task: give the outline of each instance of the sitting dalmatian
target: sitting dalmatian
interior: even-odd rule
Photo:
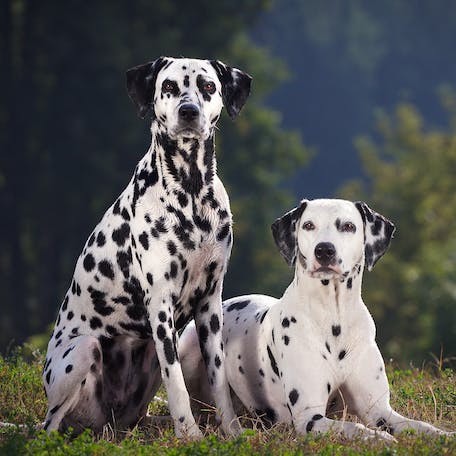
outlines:
[[[177,352],[178,332],[194,317],[198,329],[200,346],[204,355],[210,387],[221,415],[223,430],[236,435],[241,429],[234,413],[225,374],[221,327],[222,323],[221,290],[232,243],[232,221],[228,197],[216,173],[214,133],[223,104],[232,119],[239,113],[250,92],[251,76],[218,61],[162,58],[131,69],[127,73],[127,89],[142,118],[152,112],[152,144],[138,164],[130,182],[90,235],[77,262],[71,285],[62,303],[48,347],[43,379],[48,401],[48,410],[44,427],[48,430],[64,430],[71,426],[77,432],[89,427],[99,433],[107,422],[120,429],[133,426],[146,416],[148,406],[163,378],[168,395],[169,406],[177,435],[202,436],[192,414]]]
[[[383,360],[375,341],[375,324],[361,297],[361,285],[364,266],[370,271],[387,249],[394,231],[393,224],[362,202],[354,203],[342,200],[321,199],[311,201],[303,200],[298,207],[287,213],[272,225],[273,236],[282,255],[290,266],[296,267],[294,279],[280,299],[259,295],[242,296],[227,300],[223,303],[224,321],[223,332],[228,380],[234,394],[247,410],[269,422],[292,423],[298,433],[334,431],[349,438],[359,435],[367,438],[376,436],[393,441],[391,434],[410,429],[432,434],[445,434],[431,425],[403,417],[392,409],[389,401],[390,393]],[[191,396],[205,403],[210,403],[211,399],[203,374],[204,370],[195,327],[190,324],[182,334],[179,352],[186,382]],[[331,411],[342,410],[345,406],[365,424],[336,420],[326,417]]]

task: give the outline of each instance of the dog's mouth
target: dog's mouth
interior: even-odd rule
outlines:
[[[206,133],[204,129],[199,127],[187,126],[183,127],[180,127],[173,130],[170,134],[170,135],[173,139],[182,138],[195,139],[195,138],[199,139],[201,138],[205,139],[206,135]]]
[[[324,279],[328,279],[333,278],[340,276],[342,272],[338,267],[334,266],[316,266],[313,270],[309,271],[312,278]]]

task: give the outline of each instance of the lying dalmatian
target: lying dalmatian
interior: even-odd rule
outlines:
[[[138,164],[130,182],[90,235],[77,262],[72,283],[62,303],[48,347],[43,379],[48,401],[48,410],[44,427],[48,430],[64,430],[71,426],[77,432],[87,427],[99,432],[105,424],[112,423],[118,428],[130,427],[145,417],[148,405],[163,379],[167,392],[176,435],[202,436],[192,414],[177,352],[178,332],[191,319],[195,318],[207,370],[210,387],[221,415],[223,429],[229,433],[240,433],[240,427],[234,413],[225,374],[221,327],[222,323],[221,290],[232,243],[232,221],[228,197],[216,173],[214,132],[223,104],[233,119],[239,113],[250,92],[251,76],[217,61],[189,59],[160,58],[127,71],[127,91],[143,119],[150,110],[152,114],[152,144]]]
[[[228,380],[234,394],[250,412],[269,422],[292,423],[298,433],[334,431],[348,438],[358,435],[365,437],[379,436],[393,441],[391,434],[407,429],[433,434],[445,433],[427,423],[406,418],[392,410],[389,401],[390,393],[383,360],[375,341],[375,324],[361,298],[361,285],[364,265],[369,271],[386,251],[394,231],[393,224],[361,202],[354,203],[342,200],[321,199],[309,201],[303,200],[298,207],[287,213],[272,225],[274,239],[287,263],[295,268],[294,279],[280,299],[260,295],[240,296],[223,303],[224,321],[223,332]],[[190,324],[182,335],[179,351],[185,379],[191,396],[205,403],[210,403],[211,399],[204,378],[196,328]],[[365,425],[326,418],[330,411],[343,410],[345,405],[351,414],[356,414]]]

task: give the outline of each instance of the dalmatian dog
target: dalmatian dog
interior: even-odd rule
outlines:
[[[216,174],[214,132],[223,104],[231,118],[236,117],[250,93],[251,76],[215,60],[161,58],[126,71],[127,90],[142,119],[151,111],[152,142],[148,151],[135,167],[133,178],[90,235],[77,261],[73,279],[61,306],[48,347],[43,376],[49,406],[44,427],[48,430],[65,430],[71,426],[76,432],[88,427],[98,432],[109,422],[119,428],[131,427],[146,416],[147,408],[162,380],[166,388],[176,434],[199,437],[201,433],[192,414],[177,350],[179,332],[191,319],[195,318],[201,350],[207,367],[208,382],[221,415],[222,428],[228,433],[237,434],[241,429],[234,413],[225,374],[221,328],[222,324],[221,291],[232,243],[232,220],[227,193]]]
[[[395,229],[389,220],[369,208],[365,203],[331,199],[310,200],[303,200],[297,207],[274,222],[272,232],[280,252],[290,266],[295,266],[294,279],[280,300],[262,295],[241,296],[227,300],[223,303],[224,321],[223,332],[228,380],[234,394],[248,411],[270,423],[292,423],[298,433],[323,433],[331,430],[347,438],[359,436],[366,438],[377,436],[394,441],[392,434],[408,429],[433,434],[445,433],[427,423],[404,418],[390,407],[390,393],[383,360],[375,341],[375,327],[374,322],[361,297],[361,285],[364,266],[370,271],[387,249]],[[191,395],[206,403],[211,401],[203,375],[202,362],[195,326],[189,325],[181,336],[180,355],[185,379]],[[344,409],[358,417],[364,424],[332,419],[332,412]]]

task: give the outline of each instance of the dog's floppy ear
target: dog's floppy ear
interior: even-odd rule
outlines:
[[[289,266],[294,266],[296,261],[297,247],[296,224],[300,219],[302,214],[307,206],[307,200],[302,200],[298,206],[284,215],[273,223],[271,227],[275,242],[278,247],[281,254],[284,258]]]
[[[394,224],[382,215],[374,212],[365,202],[359,201],[354,203],[361,215],[364,226],[365,252],[365,264],[368,270],[371,271],[375,264],[385,253],[389,246],[395,230]]]
[[[155,86],[157,75],[161,68],[169,61],[165,57],[161,57],[156,60],[129,69],[126,73],[126,84],[128,95],[137,107],[138,115],[141,119],[144,119],[147,113],[152,107],[154,98]],[[152,108],[152,119],[155,114]]]
[[[215,70],[222,87],[222,97],[223,103],[230,117],[233,119],[237,116],[245,103],[250,93],[252,77],[246,73],[238,69],[229,67],[222,62],[217,60],[211,60],[210,63]]]

